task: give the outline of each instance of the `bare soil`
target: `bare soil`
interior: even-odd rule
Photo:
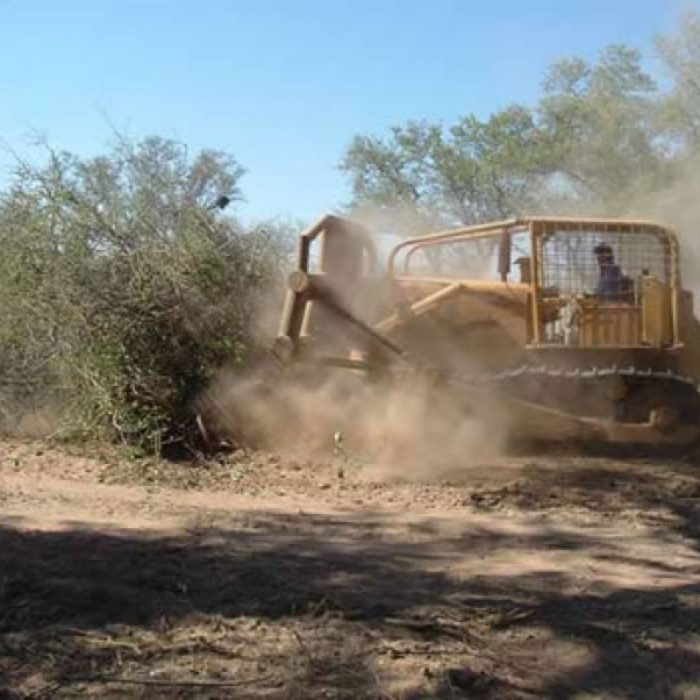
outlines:
[[[378,474],[372,465],[338,455],[316,462],[243,451],[200,466],[128,459],[98,448],[77,451],[36,442],[0,442],[0,697],[339,698],[700,698],[700,468],[693,461],[554,455],[491,459],[430,478],[412,479]]]

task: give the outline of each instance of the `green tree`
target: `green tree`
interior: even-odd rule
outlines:
[[[462,118],[449,128],[429,123],[411,123],[393,128],[388,138],[356,135],[340,165],[351,178],[354,208],[373,207],[381,210],[413,213],[420,229],[501,218],[556,207],[569,209],[592,208],[609,213],[617,212],[638,190],[658,185],[668,176],[667,159],[659,132],[658,95],[655,84],[641,66],[640,54],[634,49],[620,45],[607,46],[596,63],[591,63],[572,57],[553,64],[543,80],[543,93],[534,110],[516,104],[483,120],[471,115]]]
[[[390,138],[385,140],[369,136],[356,136],[341,163],[341,168],[351,176],[355,204],[414,214],[417,229],[438,225],[468,224],[488,219],[509,216],[519,211],[531,201],[544,173],[540,158],[541,136],[529,109],[516,105],[495,114],[483,121],[470,114],[449,129],[425,123],[414,123],[392,129]]]
[[[641,175],[645,178],[644,186],[651,186],[662,178],[664,173],[664,159],[657,142],[657,96],[655,83],[641,68],[639,51],[622,45],[611,45],[603,51],[597,63],[592,65],[579,58],[566,59],[556,63],[549,69],[543,84],[544,94],[538,105],[538,122],[545,135],[548,162],[550,170],[550,187],[568,194],[569,203],[593,204],[602,210],[612,213],[627,201],[642,184]]]

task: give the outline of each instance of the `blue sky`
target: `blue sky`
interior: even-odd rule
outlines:
[[[193,149],[209,147],[230,151],[250,171],[241,183],[247,200],[238,210],[245,220],[276,216],[309,219],[348,200],[350,187],[336,166],[355,132],[382,134],[393,124],[414,118],[450,122],[471,111],[483,116],[514,101],[533,103],[546,65],[565,55],[592,57],[609,42],[625,42],[639,47],[649,58],[654,34],[672,30],[682,9],[699,3],[670,0],[263,0],[42,0],[0,0],[0,140],[22,154],[29,153],[31,132],[42,132],[54,146],[86,155],[98,153],[112,138],[109,122],[134,139],[152,133],[181,140]],[[13,164],[9,153],[0,148],[0,168],[6,175]],[[659,69],[650,57],[646,66],[654,73]]]

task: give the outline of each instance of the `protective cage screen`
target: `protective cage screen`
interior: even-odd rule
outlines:
[[[670,284],[670,260],[668,247],[661,235],[640,228],[639,230],[556,230],[545,235],[542,246],[541,286],[559,295],[595,294],[600,276],[600,269],[595,250],[599,244],[607,244],[612,250],[615,264],[619,266],[621,275],[632,281],[634,291],[641,276],[649,274],[665,284]]]

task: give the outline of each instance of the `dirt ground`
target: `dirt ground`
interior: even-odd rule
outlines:
[[[378,475],[371,466],[336,455],[321,463],[240,451],[205,466],[127,460],[98,449],[69,450],[36,442],[0,442],[0,696],[11,698],[85,697],[310,698],[700,698],[700,468],[691,461],[552,455],[492,459],[433,478],[411,480]]]

